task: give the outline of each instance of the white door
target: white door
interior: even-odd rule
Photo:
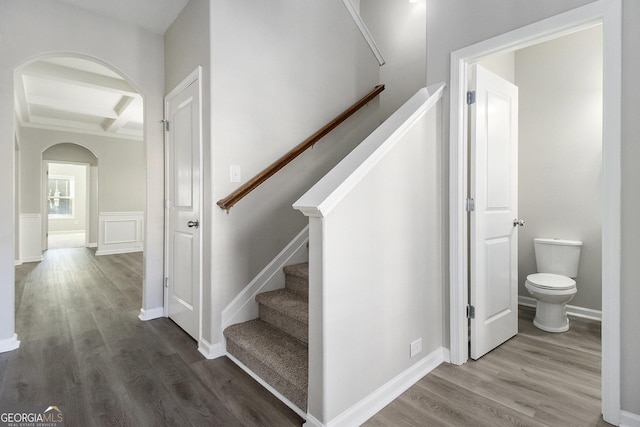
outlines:
[[[518,216],[517,184],[518,174],[518,88],[509,82],[479,66],[473,65],[470,91],[475,91],[475,103],[470,104],[470,197],[475,199],[475,208],[470,215],[470,273],[470,304],[475,308],[475,317],[471,319],[471,358],[477,359],[517,334],[518,326],[517,296],[518,260]]]
[[[199,340],[200,330],[201,278],[201,226],[200,222],[201,202],[201,130],[200,81],[197,73],[173,90],[165,99],[166,141],[166,259],[165,263],[167,315],[177,324],[195,339]]]

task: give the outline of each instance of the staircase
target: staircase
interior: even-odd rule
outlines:
[[[241,362],[305,413],[307,408],[308,362],[308,263],[284,266],[285,280],[285,288],[256,295],[256,300],[259,305],[259,318],[227,327],[223,332],[227,342],[227,352]]]

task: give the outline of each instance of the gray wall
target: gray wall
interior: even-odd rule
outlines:
[[[387,87],[381,95],[381,108],[384,120],[388,117],[421,88],[425,86],[426,78],[426,8],[424,2],[411,3],[407,1],[368,0],[360,2],[360,14],[376,43],[380,49],[386,63],[380,70],[380,81]]]
[[[203,171],[202,169],[203,184],[202,188],[204,199],[200,220],[203,237],[202,249],[204,262],[202,266],[203,274],[203,295],[201,303],[203,307],[203,337],[210,337],[211,313],[210,307],[211,295],[211,244],[213,237],[212,222],[211,218],[213,209],[217,208],[212,198],[211,165],[212,154],[211,139],[211,96],[210,31],[210,2],[206,0],[190,0],[178,17],[169,28],[164,37],[165,63],[165,94],[167,94],[180,83],[200,65],[202,69],[202,94],[201,99],[203,115],[202,127],[203,135]]]
[[[622,304],[621,317],[622,359],[621,363],[622,373],[622,408],[640,416],[640,365],[637,358],[640,353],[640,335],[637,328],[640,323],[640,311],[637,307],[640,303],[640,226],[638,215],[640,208],[640,192],[637,187],[640,182],[640,169],[637,164],[640,157],[640,144],[638,140],[640,133],[640,108],[637,98],[640,91],[640,29],[636,19],[640,14],[640,2],[633,0],[623,0],[623,66],[622,89],[622,222]]]
[[[519,295],[531,297],[524,285],[526,275],[536,272],[533,242],[534,237],[560,238],[583,241],[577,281],[578,292],[569,304],[590,309],[600,310],[602,305],[602,271],[601,213],[602,203],[602,26],[597,26],[583,31],[518,51],[515,55],[515,82],[519,89],[519,217],[526,220],[526,226],[519,230]]]
[[[213,345],[220,342],[220,312],[277,254],[306,225],[306,218],[293,210],[290,204],[342,157],[378,123],[377,101],[346,123],[239,203],[227,214],[214,204],[242,184],[229,182],[229,165],[240,165],[244,182],[284,154],[378,84],[378,65],[341,1],[299,3],[285,0],[268,3],[218,0],[191,0],[165,35],[165,91],[169,91],[182,80],[198,65],[203,66],[204,196],[203,228],[204,244],[203,338]]]
[[[640,192],[636,189],[640,179],[640,170],[637,166],[637,160],[640,156],[640,146],[637,142],[637,137],[640,133],[640,107],[635,99],[640,91],[640,82],[637,78],[640,73],[640,29],[634,19],[640,15],[640,3],[635,0],[623,0],[622,155],[622,274],[621,338],[623,343],[621,357],[622,378],[621,389],[622,409],[640,415],[640,366],[637,362],[637,356],[640,352],[640,336],[637,332],[637,326],[640,322],[640,311],[636,309],[640,301],[640,287],[637,282],[640,275],[640,224],[637,220],[637,213],[640,209]],[[442,81],[449,81],[451,52],[509,31],[588,3],[588,0],[568,0],[561,2],[552,0],[505,2],[501,0],[478,0],[471,2],[464,0],[427,0],[427,80],[430,85]],[[448,105],[444,107],[446,123],[448,127]],[[444,178],[448,177],[448,167],[445,162]]]
[[[22,132],[21,159],[21,203],[22,213],[39,213],[41,208],[40,198],[42,153],[48,148],[61,143],[77,144],[90,150],[99,160],[99,208],[101,212],[117,212],[144,211],[145,188],[144,159],[143,142],[137,141],[38,129],[24,128]],[[73,146],[66,145],[48,156],[48,160],[76,160],[83,157],[73,152]],[[70,156],[65,159],[66,155],[64,151]]]
[[[272,163],[370,91],[379,81],[379,66],[341,0],[319,1],[278,0],[267,2],[214,0],[212,4],[211,38],[212,84],[211,96],[212,108],[212,203],[223,198],[242,184],[229,182],[229,165],[241,165],[243,183]],[[220,312],[306,225],[308,219],[291,208],[291,204],[379,124],[378,103],[377,99],[362,110],[236,205],[229,214],[216,207],[212,210],[212,245],[211,264],[212,312],[209,326],[211,343],[220,342]]]

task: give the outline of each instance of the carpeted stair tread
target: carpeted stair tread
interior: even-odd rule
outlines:
[[[297,293],[285,288],[263,293],[256,295],[256,301],[260,304],[262,304],[287,316],[307,325],[308,325],[308,311],[309,309],[308,302],[304,297]]]
[[[227,348],[230,353],[299,407],[306,411],[308,375],[308,346],[301,341],[259,319],[230,326],[223,331],[227,341]]]

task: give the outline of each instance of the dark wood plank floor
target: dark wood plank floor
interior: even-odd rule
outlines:
[[[534,310],[520,307],[519,318],[519,334],[477,361],[470,361],[461,366],[443,364],[421,380],[366,423],[368,427],[389,426],[537,426],[566,427],[610,426],[600,418],[600,322],[571,317],[569,332],[557,334],[543,332],[532,325]]]
[[[44,262],[26,264],[16,268],[16,328],[21,344],[19,350],[0,354],[0,403],[4,405],[19,404],[58,405],[63,408],[66,426],[300,426],[304,421],[226,358],[207,360],[198,352],[195,341],[169,320],[163,318],[145,322],[137,318],[141,302],[142,258],[141,253],[95,257],[93,249],[79,248],[46,251]]]
[[[22,342],[19,350],[0,354],[0,404],[60,405],[64,408],[66,426],[300,426],[303,421],[225,357],[207,361],[197,352],[196,343],[171,321],[163,318],[143,323],[137,319],[141,298],[142,254],[131,254],[96,257],[91,249],[48,250],[44,262],[26,264],[16,268],[16,330]],[[552,335],[538,330],[531,323],[533,311],[522,309],[519,335],[482,358],[459,367],[443,364],[367,422],[368,426],[604,426],[600,416],[600,326],[598,322],[572,319],[570,332]]]

